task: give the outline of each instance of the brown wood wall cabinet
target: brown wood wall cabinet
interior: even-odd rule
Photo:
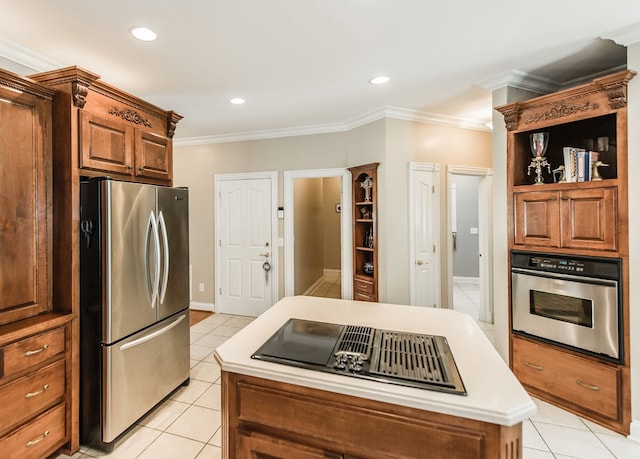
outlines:
[[[167,185],[172,185],[172,139],[180,114],[163,110],[100,81],[100,76],[77,67],[70,67],[25,78],[0,69],[0,166],[0,177],[4,191],[0,201],[0,405],[3,409],[0,419],[0,456],[20,459],[47,457],[63,447],[65,452],[74,453],[79,449],[79,329],[77,317],[79,310],[79,187],[81,178],[108,175],[115,179]]]
[[[624,363],[617,364],[526,337],[510,334],[510,366],[524,386],[533,394],[621,433],[628,435],[631,421],[630,388],[628,265],[627,118],[627,83],[636,73],[632,71],[622,71],[595,80],[591,83],[526,101],[508,104],[497,108],[504,116],[507,129],[507,187],[509,198],[509,248],[550,253],[618,258],[622,259],[622,329],[624,348]],[[599,159],[608,165],[599,169],[602,181],[555,183],[550,174],[543,174],[544,183],[534,184],[533,176],[528,175],[528,166],[532,158],[529,135],[539,131],[549,131],[549,146],[545,155],[554,168],[564,163],[563,147],[569,146],[599,151]]]
[[[509,427],[411,408],[284,383],[232,373],[222,372],[223,435],[228,441],[228,458],[357,458],[413,458],[422,457],[454,459],[458,458],[515,459],[521,456],[521,423]]]
[[[69,401],[73,395],[71,334],[74,315],[60,308],[52,299],[52,232],[54,224],[52,210],[52,102],[55,91],[28,79],[0,69],[0,182],[4,186],[0,200],[0,404],[2,411],[0,418],[0,452],[3,457],[18,458],[44,458],[70,442],[73,415]]]
[[[365,165],[349,168],[352,175],[353,231],[353,296],[355,300],[378,302],[378,251],[377,228],[377,170],[379,162]]]

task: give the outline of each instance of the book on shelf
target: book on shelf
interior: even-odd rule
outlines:
[[[575,147],[563,147],[563,152],[566,182],[582,182],[591,180],[592,169],[593,165],[598,159],[600,153],[593,151],[588,151],[584,149]]]
[[[563,154],[565,170],[565,178],[566,182],[578,182],[578,153],[586,151],[580,148],[567,146],[568,147],[563,147]]]

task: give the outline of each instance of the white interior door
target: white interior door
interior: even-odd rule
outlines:
[[[250,178],[234,180],[222,180],[217,183],[218,203],[216,215],[217,241],[216,288],[216,312],[253,316],[258,316],[269,308],[273,303],[273,286],[275,272],[274,251],[278,248],[273,246],[272,218],[273,200],[272,182],[271,178]]]
[[[410,177],[411,187],[412,219],[412,254],[411,258],[412,288],[412,304],[417,306],[432,307],[440,307],[440,269],[438,244],[439,240],[439,183],[438,179],[439,169],[436,165],[411,164]]]

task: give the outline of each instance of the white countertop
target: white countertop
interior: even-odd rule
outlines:
[[[536,406],[476,323],[470,316],[453,310],[298,296],[284,298],[215,350],[215,357],[224,371],[257,377],[420,409],[508,426],[516,424],[535,414]],[[249,357],[290,318],[295,318],[341,324],[360,325],[391,330],[446,336],[467,392],[466,396],[388,384],[341,375],[309,370],[253,359]]]

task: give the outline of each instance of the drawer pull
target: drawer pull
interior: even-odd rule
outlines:
[[[50,347],[48,346],[50,345],[46,344],[44,346],[38,349],[27,351],[24,355],[28,357],[31,356],[38,354],[44,351]]]
[[[27,442],[26,446],[29,447],[33,446],[37,444],[47,438],[50,432],[49,431],[45,431],[41,436],[35,439],[28,442]]]
[[[538,371],[543,371],[544,369],[544,367],[530,363],[526,361],[523,363],[528,367]]]
[[[50,386],[47,384],[43,386],[42,390],[37,391],[28,393],[25,396],[25,398],[29,399],[41,394],[48,390]]]
[[[576,383],[581,386],[588,389],[595,391],[599,391],[601,389],[597,386],[591,385],[583,382],[580,380],[576,380]]]

